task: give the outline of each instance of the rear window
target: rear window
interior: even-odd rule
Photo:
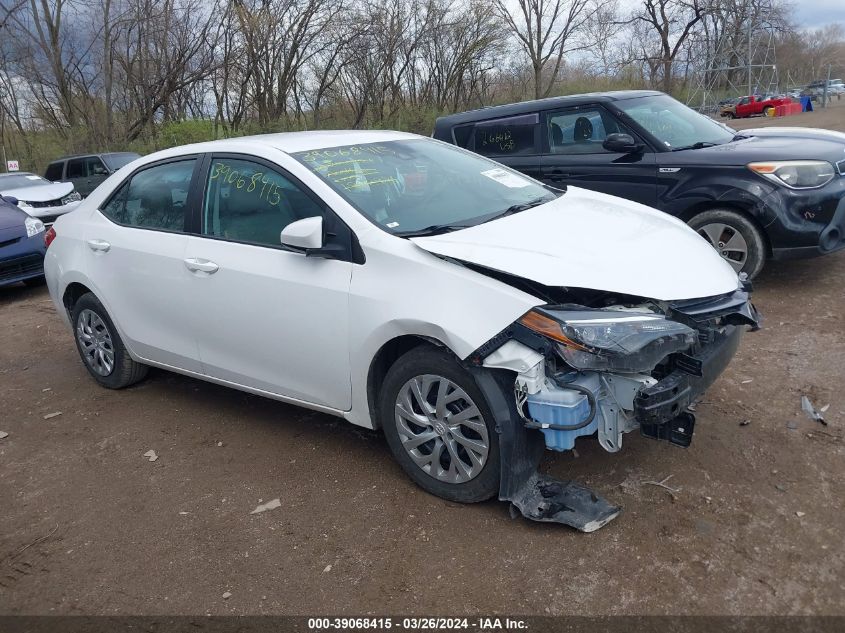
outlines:
[[[50,181],[60,181],[62,178],[62,170],[63,162],[54,162],[49,165],[45,173],[45,178]]]
[[[456,127],[453,129],[453,133],[455,144],[463,148],[468,148],[471,139],[474,126],[470,124]]]
[[[539,126],[539,114],[535,113],[480,122],[475,125],[472,150],[485,156],[502,156],[528,154],[534,154],[538,152]]]

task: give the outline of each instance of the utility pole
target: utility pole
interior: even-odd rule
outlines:
[[[748,25],[748,52],[747,56],[748,72],[748,94],[749,98],[752,94],[752,33],[753,21],[749,16]]]
[[[831,72],[831,64],[829,64],[828,69],[827,78],[823,87],[822,106],[824,108],[826,108],[828,103],[828,87],[830,82]]]
[[[7,171],[7,166],[8,166],[6,153],[5,142],[5,111],[0,107],[0,148],[2,148],[2,161],[3,172]]]

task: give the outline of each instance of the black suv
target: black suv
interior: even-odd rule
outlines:
[[[93,154],[63,157],[52,162],[48,165],[44,177],[48,180],[55,182],[72,182],[82,197],[86,197],[110,175],[125,165],[140,157],[138,153],[128,152],[112,152],[108,153]]]
[[[776,259],[811,257],[845,248],[845,134],[809,128],[767,128],[739,132],[696,112],[661,92],[650,91],[626,91],[568,96],[486,108],[438,118],[433,136],[492,158],[552,186],[572,185],[607,193],[654,207],[686,221],[711,243],[736,270],[754,278],[769,257]]]

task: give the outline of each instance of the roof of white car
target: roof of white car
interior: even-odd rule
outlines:
[[[258,146],[268,146],[287,153],[292,153],[340,146],[384,142],[403,139],[422,138],[417,135],[403,132],[389,131],[333,130],[265,134],[225,139],[171,148],[145,158],[173,156],[194,152],[209,152],[233,150],[237,148],[243,148],[244,144],[252,144]]]

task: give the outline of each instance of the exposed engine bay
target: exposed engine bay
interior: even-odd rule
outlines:
[[[599,443],[608,453],[621,450],[624,434],[639,429],[642,435],[686,447],[692,442],[695,419],[688,406],[719,376],[735,353],[745,328],[759,329],[759,317],[745,288],[724,296],[676,302],[663,302],[590,291],[554,289],[545,296],[561,299],[578,298],[584,303],[561,302],[535,308],[477,350],[468,360],[478,366],[509,375],[502,383],[512,401],[511,407],[527,432],[539,430],[546,450],[571,451],[578,437],[596,434]],[[593,506],[584,503],[583,489],[572,499],[575,483],[538,480],[534,473],[521,483],[520,493],[508,498],[530,519],[562,521],[586,531],[584,525],[596,529],[617,515],[620,510],[592,493]],[[557,490],[557,499],[550,503],[548,490]],[[548,518],[552,507],[557,518]]]

